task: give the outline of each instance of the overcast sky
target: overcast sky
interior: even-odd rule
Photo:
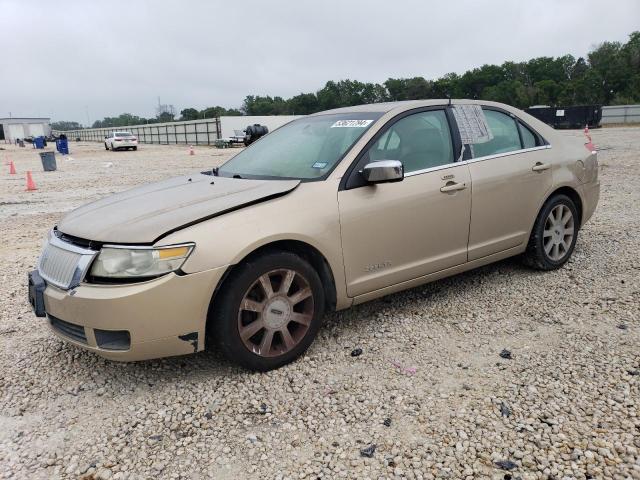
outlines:
[[[153,117],[158,97],[177,108],[214,106],[239,107],[247,94],[290,96],[320,89],[327,80],[351,79],[381,83],[389,77],[425,76],[428,80],[488,63],[527,60],[535,56],[585,55],[591,47],[605,40],[626,41],[629,32],[640,29],[640,0],[341,0],[143,1],[78,1],[0,0],[0,116],[49,116],[56,120],[74,120],[84,124],[106,117],[126,112]]]

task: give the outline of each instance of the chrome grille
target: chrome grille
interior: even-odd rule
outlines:
[[[91,262],[97,253],[96,251],[85,249],[63,241],[59,239],[51,232],[39,260],[38,269],[41,276],[46,282],[67,290],[76,286],[82,281]]]
[[[40,262],[39,271],[44,280],[53,284],[67,288],[71,283],[81,255],[70,251],[64,250],[48,243],[43,250]]]

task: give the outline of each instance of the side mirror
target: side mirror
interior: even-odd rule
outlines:
[[[373,184],[378,183],[398,182],[403,180],[404,176],[404,168],[402,163],[397,160],[378,160],[365,165],[361,172],[366,181]]]

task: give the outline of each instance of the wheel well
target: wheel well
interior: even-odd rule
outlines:
[[[561,194],[565,195],[571,199],[574,203],[576,207],[578,215],[578,225],[582,224],[583,207],[582,200],[580,196],[577,191],[570,187],[564,186],[554,191],[548,198],[550,198],[557,194]]]
[[[263,245],[246,256],[235,265],[229,268],[221,280],[214,293],[211,302],[213,303],[218,292],[226,281],[229,275],[238,265],[269,252],[278,251],[290,252],[295,254],[306,260],[315,269],[319,276],[322,283],[325,294],[326,311],[335,311],[337,298],[335,283],[332,271],[327,261],[320,251],[305,242],[294,240],[282,240]]]

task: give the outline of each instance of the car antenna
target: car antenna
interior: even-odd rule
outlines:
[[[449,92],[446,93],[446,97],[448,100],[448,106],[452,106],[451,96]]]

